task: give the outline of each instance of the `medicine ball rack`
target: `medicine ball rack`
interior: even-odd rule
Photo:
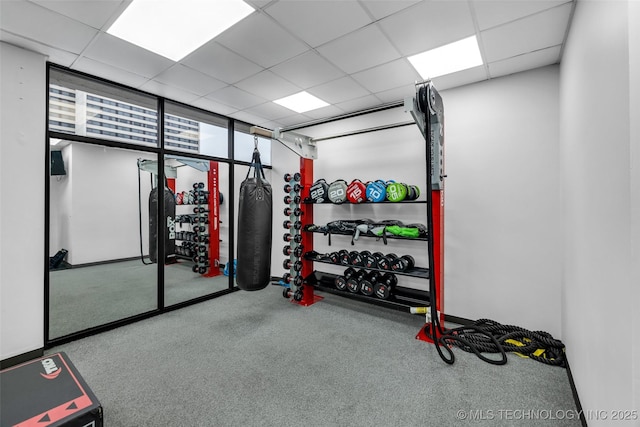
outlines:
[[[428,174],[426,188],[430,192],[431,206],[426,206],[431,212],[427,214],[429,229],[428,238],[409,238],[397,236],[387,236],[388,239],[427,241],[427,247],[433,247],[433,253],[429,253],[429,266],[420,274],[407,271],[405,275],[429,279],[434,296],[428,292],[405,288],[400,288],[400,292],[392,299],[380,299],[358,294],[340,291],[332,285],[337,275],[319,271],[314,269],[314,262],[324,262],[310,257],[302,257],[300,274],[304,279],[303,285],[290,284],[292,293],[301,291],[302,297],[291,302],[306,306],[314,303],[320,298],[314,293],[314,289],[410,313],[412,308],[430,306],[435,307],[440,324],[444,324],[444,134],[444,123],[442,99],[430,81],[416,84],[416,96],[404,99],[404,111],[412,114],[414,122],[381,126],[323,138],[313,138],[287,130],[278,129],[271,131],[254,126],[249,132],[277,140],[300,156],[300,195],[303,202],[300,204],[302,225],[301,242],[305,252],[313,251],[313,238],[317,231],[304,231],[307,225],[314,224],[313,217],[314,206],[332,203],[311,203],[310,188],[314,182],[313,171],[313,160],[317,158],[316,141],[343,137],[397,127],[415,123],[428,143],[427,156],[425,161]],[[419,332],[416,338],[434,343],[433,337],[439,337],[437,330],[428,335],[424,331],[431,331],[430,324],[426,324]],[[397,202],[398,203],[427,203],[419,201]]]

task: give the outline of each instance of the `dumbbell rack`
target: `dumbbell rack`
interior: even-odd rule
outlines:
[[[426,158],[426,170],[432,172],[427,181],[427,191],[431,191],[431,205],[426,208],[431,210],[432,222],[427,238],[421,239],[387,236],[388,240],[396,238],[419,241],[426,241],[428,247],[430,238],[433,245],[433,264],[426,268],[407,272],[402,274],[427,279],[432,273],[435,284],[435,295],[431,295],[427,292],[400,288],[400,294],[391,300],[378,299],[363,295],[338,291],[332,285],[337,275],[314,270],[314,262],[323,262],[306,256],[301,259],[302,264],[301,275],[304,279],[304,285],[303,294],[299,303],[303,305],[312,305],[317,299],[313,288],[369,303],[408,312],[410,307],[427,306],[433,298],[440,323],[444,325],[444,155],[443,114],[442,99],[430,83],[427,94],[429,105],[429,113],[426,119],[421,115],[416,99],[405,99],[405,109],[411,112],[423,135],[430,145],[431,156]],[[309,201],[310,197],[309,190],[313,183],[313,160],[308,157],[300,157],[301,190],[302,230],[313,223],[313,212],[315,204]],[[314,231],[303,231],[301,241],[305,253],[313,250]],[[424,332],[431,329],[428,323],[425,328],[421,328],[416,338],[427,341],[433,342],[432,338]],[[416,98],[423,95],[423,86],[417,94]],[[399,203],[425,203],[423,202],[409,201]],[[438,332],[433,330],[432,335],[437,336]]]
[[[220,239],[219,222],[219,183],[218,162],[210,161],[207,176],[207,181],[205,186],[208,190],[208,195],[205,203],[200,203],[203,199],[194,198],[194,204],[179,204],[175,206],[182,206],[186,205],[198,208],[204,207],[206,210],[201,213],[193,213],[194,217],[203,218],[205,212],[207,220],[203,222],[198,221],[195,225],[204,227],[204,231],[197,232],[198,240],[201,240],[200,246],[205,246],[206,250],[200,252],[207,257],[203,262],[198,261],[194,261],[193,257],[181,255],[177,255],[177,257],[190,260],[196,263],[196,267],[202,266],[207,268],[204,273],[199,273],[206,277],[214,277],[220,275],[219,246]],[[197,250],[194,255],[198,255]],[[202,243],[203,239],[206,243]]]

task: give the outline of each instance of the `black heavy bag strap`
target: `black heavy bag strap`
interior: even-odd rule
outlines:
[[[253,291],[263,289],[270,283],[271,252],[272,242],[272,193],[271,186],[266,179],[258,150],[256,145],[253,155],[251,164],[246,177],[240,186],[238,217],[238,234],[236,283],[241,290]],[[253,167],[253,174],[250,173]]]

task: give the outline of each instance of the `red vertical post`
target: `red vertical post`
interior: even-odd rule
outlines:
[[[440,323],[444,325],[444,235],[444,184],[440,190],[432,190],[432,199],[433,229],[434,264],[434,271],[436,287],[436,308],[440,315]]]
[[[170,190],[175,194],[176,189],[175,182],[175,178],[167,178],[167,185]]]
[[[207,185],[209,193],[208,204],[208,219],[209,241],[208,249],[209,255],[209,262],[210,266],[207,273],[203,276],[208,277],[214,277],[221,274],[219,266],[220,253],[219,246],[220,235],[219,208],[219,185],[218,162],[210,161],[210,166],[207,175]]]
[[[313,215],[313,204],[304,204],[304,200],[308,199],[311,185],[313,184],[313,160],[300,157],[300,170],[301,178],[300,183],[302,188],[300,195],[302,200],[300,206],[302,213],[300,220],[302,224],[302,230],[304,230],[306,225],[313,224],[314,220]],[[308,306],[323,298],[314,294],[314,288],[310,285],[304,285],[303,293],[303,297],[299,304],[304,306]],[[313,233],[302,231],[302,239],[301,244],[303,247],[303,253],[313,250]],[[312,261],[302,258],[302,266],[301,274],[304,279],[312,274],[314,270]]]

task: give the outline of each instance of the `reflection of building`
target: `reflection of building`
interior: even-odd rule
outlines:
[[[49,123],[50,130],[85,136],[93,136],[106,138],[123,142],[131,142],[148,145],[156,145],[158,133],[156,111],[154,110],[78,90],[73,90],[55,85],[50,85],[49,92],[50,100]],[[200,131],[198,122],[165,113],[165,147],[173,147],[183,150],[199,152]]]

